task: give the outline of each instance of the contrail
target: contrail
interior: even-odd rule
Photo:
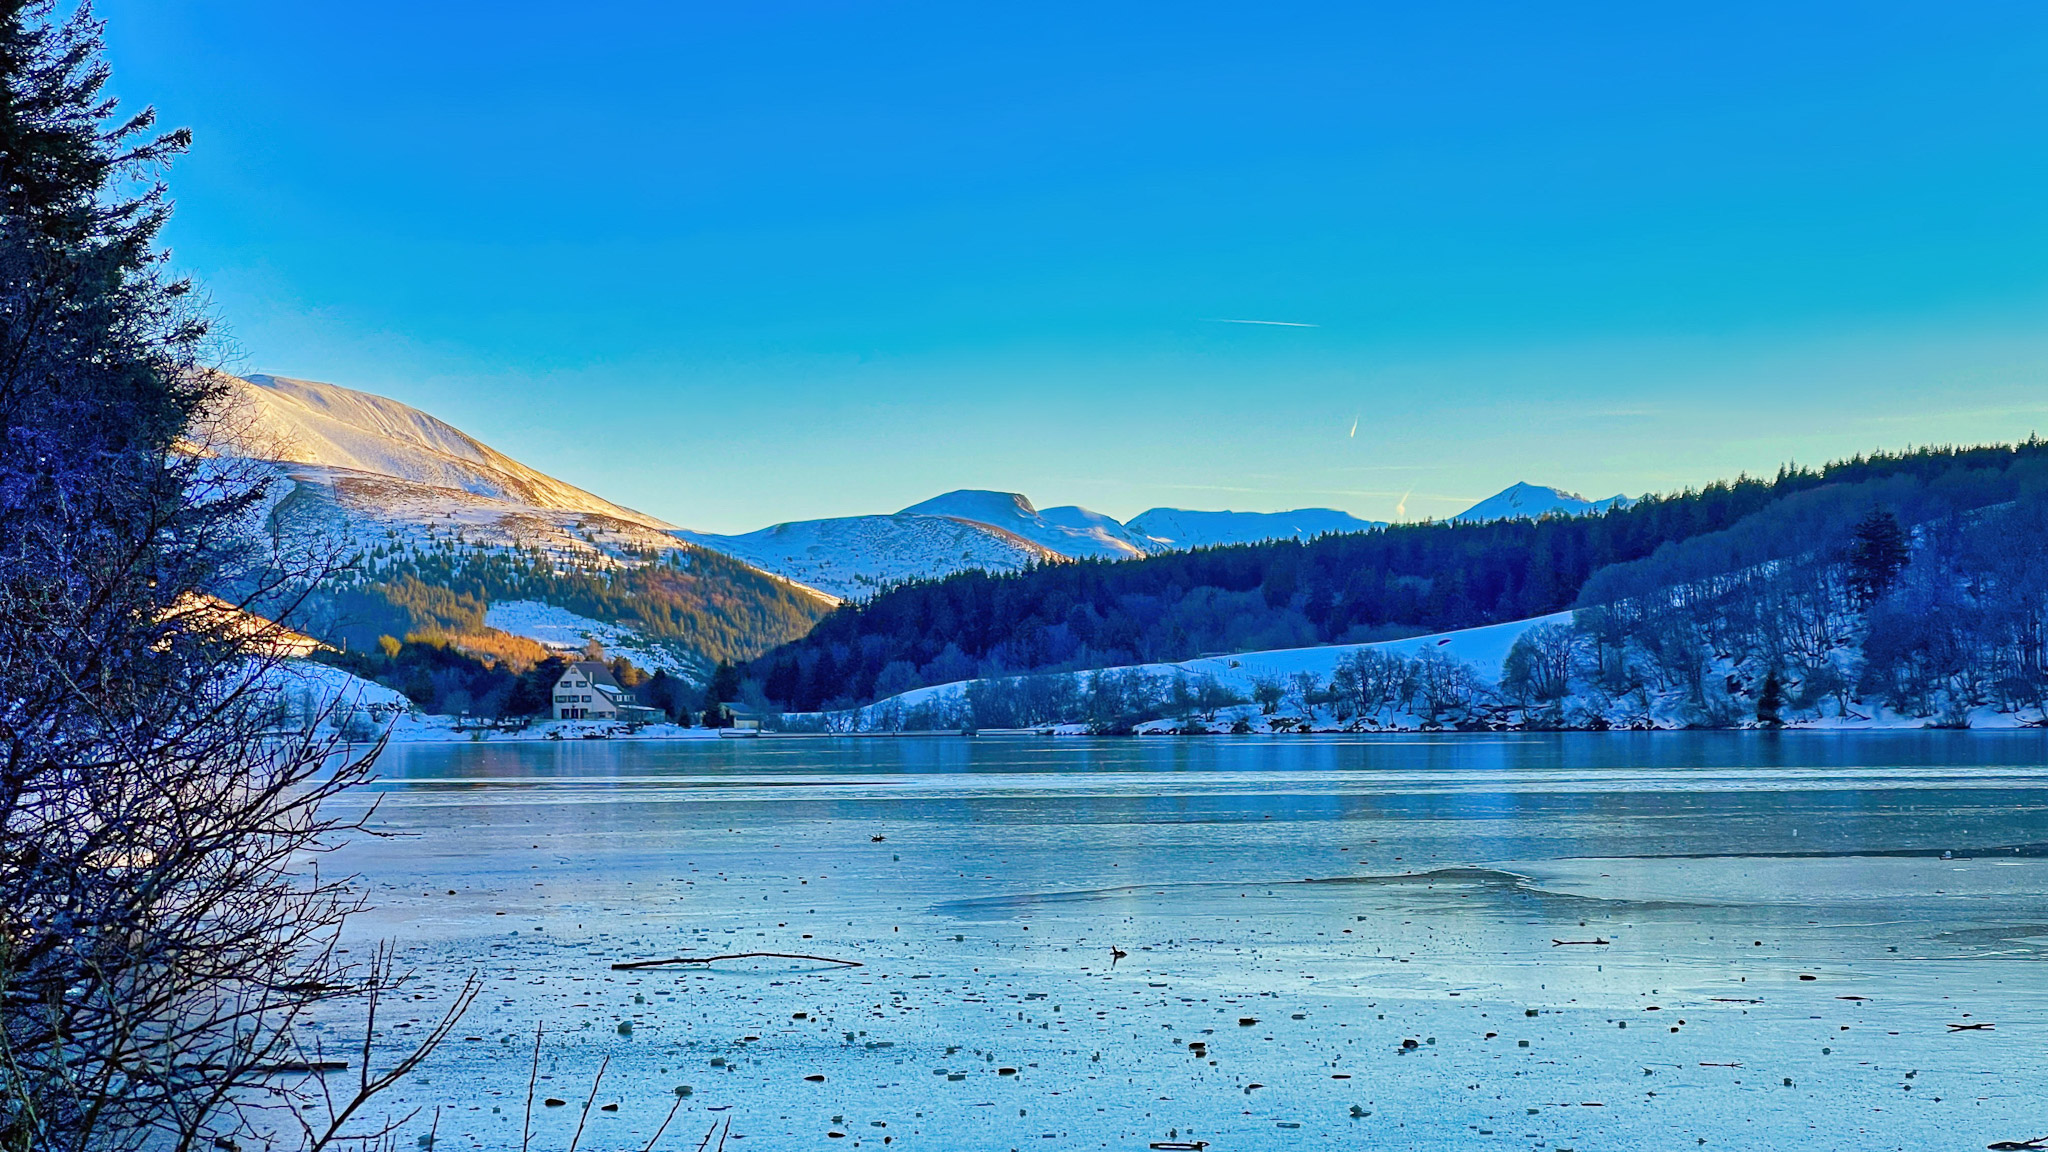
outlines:
[[[1311,328],[1320,327],[1320,324],[1300,322],[1246,319],[1210,318],[1206,322],[1275,326],[1282,326]]]
[[[1404,493],[1395,510],[1394,519],[1397,521],[1405,520],[1406,511],[1405,507],[1407,499],[1413,494],[1411,489]]]
[[[1349,438],[1355,438],[1359,425],[1360,417],[1355,416],[1354,421],[1349,432]]]

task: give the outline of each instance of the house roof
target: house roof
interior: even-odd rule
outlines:
[[[596,686],[618,690],[622,689],[612,674],[608,664],[596,661],[579,661],[574,663],[564,672],[565,677],[571,671],[581,672]]]

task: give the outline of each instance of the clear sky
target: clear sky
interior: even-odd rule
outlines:
[[[714,530],[897,508],[954,487],[998,488],[1127,517],[1151,505],[1268,510],[1318,504],[1373,517],[1445,515],[1521,478],[1604,495],[1659,490],[1877,447],[2048,434],[2048,4],[2014,3],[1239,3],[797,3],[102,0],[120,93],[196,130],[195,152],[173,172],[175,260],[207,285],[240,351],[234,366],[355,386],[421,406],[540,469],[684,525]]]

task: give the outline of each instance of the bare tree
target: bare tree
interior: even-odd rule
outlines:
[[[1583,641],[1572,625],[1552,623],[1535,626],[1517,638],[1504,661],[1501,688],[1513,698],[1526,702],[1549,703],[1561,700],[1570,693],[1572,680],[1582,661]]]
[[[1287,693],[1301,712],[1304,720],[1313,720],[1313,708],[1328,701],[1330,697],[1321,678],[1312,671],[1299,671],[1287,677]]]
[[[208,325],[187,284],[168,277],[155,240],[170,211],[158,173],[187,144],[184,132],[156,134],[150,112],[116,119],[97,24],[85,8],[60,18],[49,0],[0,1],[0,782],[0,1148],[50,1150],[231,1147],[235,1134],[299,1130],[299,1142],[315,1148],[341,1135],[303,1130],[297,1116],[319,1087],[296,1048],[294,1027],[313,1006],[389,990],[389,965],[349,965],[332,945],[355,900],[343,882],[318,871],[319,853],[361,822],[329,816],[325,802],[367,780],[381,745],[354,754],[316,723],[293,733],[276,724],[282,664],[304,642],[286,626],[300,597],[343,558],[332,549],[264,532],[268,472],[223,444],[231,381],[203,368]]]
[[[1407,678],[1407,660],[1367,647],[1339,661],[1333,673],[1330,690],[1336,702],[1339,719],[1349,719],[1354,715],[1372,716],[1392,704],[1401,693]]]
[[[1439,718],[1477,703],[1481,688],[1470,666],[1451,657],[1435,652],[1426,652],[1409,661],[1407,685],[1413,711],[1426,718]]]
[[[1278,680],[1270,677],[1260,676],[1253,679],[1251,696],[1258,704],[1262,715],[1272,715],[1277,712],[1287,693],[1286,687]]]

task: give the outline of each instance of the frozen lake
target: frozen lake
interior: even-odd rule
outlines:
[[[431,979],[384,1032],[395,1043],[436,1017],[435,998],[475,968],[487,989],[406,1104],[442,1105],[441,1147],[518,1148],[535,1024],[543,1025],[540,1095],[570,1103],[535,1107],[536,1149],[565,1149],[602,1058],[611,1056],[582,1147],[641,1149],[684,1084],[691,1089],[661,1148],[694,1149],[710,1124],[731,1119],[731,1148],[1140,1149],[1155,1141],[1207,1142],[1210,1148],[1965,1149],[2048,1134],[2048,734],[1913,732],[1028,740],[980,738],[395,746],[384,759],[377,824],[399,837],[350,847],[325,864],[359,871],[377,908],[355,922],[353,948],[383,936]],[[753,951],[802,952],[862,961],[857,969],[778,961],[612,972],[612,961]]]

